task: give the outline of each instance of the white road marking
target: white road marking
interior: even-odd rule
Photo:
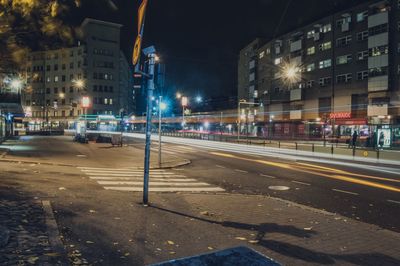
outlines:
[[[148,184],[155,186],[178,186],[176,187],[184,186],[188,187],[203,186],[210,186],[209,184],[200,182],[185,182],[187,183],[179,182],[160,182],[154,181],[154,182],[150,180]],[[98,181],[99,184],[104,185],[127,185],[142,186],[143,184],[143,180],[142,182],[128,181]]]
[[[143,170],[135,168],[103,168],[79,167],[80,170],[87,175],[90,179],[94,180],[105,189],[110,190],[127,191],[138,192],[143,191]],[[217,192],[226,191],[223,189],[193,178],[186,178],[186,176],[181,173],[176,173],[172,171],[164,170],[150,170],[150,178],[149,182],[150,186],[150,191],[157,192],[177,192],[181,191],[194,192]],[[184,170],[179,168],[173,170]]]
[[[270,175],[262,174],[258,174],[261,176],[270,178],[275,179],[276,177]]]
[[[355,195],[360,195],[358,193],[347,191],[342,190],[338,189],[331,189],[334,191],[348,194]]]
[[[393,203],[400,204],[400,201],[392,200],[388,199],[387,201]]]
[[[234,171],[242,173],[248,173],[248,171],[246,171],[238,169],[234,169]]]
[[[219,165],[215,165],[216,167],[226,169],[226,167]]]
[[[123,177],[136,176],[143,176],[143,173],[91,173],[89,172],[85,174],[93,176],[95,175],[98,176],[119,176]],[[177,175],[173,174],[154,174],[150,173],[151,176],[165,177],[170,176],[170,177],[174,177]]]
[[[210,187],[196,188],[176,187],[172,188],[162,187],[149,187],[149,191],[152,192],[221,192],[225,191],[224,189],[217,187]],[[142,187],[103,187],[107,190],[127,191],[132,192],[140,192],[144,191]]]
[[[90,179],[97,180],[143,180],[143,174],[142,176],[132,177],[120,177],[96,176],[89,176]],[[197,181],[197,179],[183,178],[162,178],[158,177],[150,176],[150,180],[158,180],[162,181],[166,180],[180,182],[184,182]],[[186,177],[184,176],[177,176],[180,177]]]
[[[311,184],[299,181],[293,180],[291,182],[304,185],[308,186],[312,185]]]

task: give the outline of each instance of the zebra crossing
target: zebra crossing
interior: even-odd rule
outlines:
[[[111,190],[133,192],[143,192],[143,170],[135,168],[106,168],[84,167],[78,167],[79,170],[87,175],[90,179],[94,180],[106,190]],[[183,174],[178,174],[170,170],[156,169],[150,170],[149,189],[150,192],[223,192],[225,189],[203,182],[201,182],[193,178],[189,178]]]

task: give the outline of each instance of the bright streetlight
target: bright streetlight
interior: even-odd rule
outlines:
[[[11,88],[18,91],[22,88],[23,82],[19,79],[13,79],[10,84]]]
[[[195,100],[196,100],[197,103],[201,103],[202,101],[202,97],[200,96],[196,96]]]
[[[80,89],[83,89],[85,86],[85,81],[81,79],[77,79],[79,80],[74,80],[73,82],[75,86],[76,87]]]
[[[179,99],[181,99],[182,95],[180,92],[177,92],[176,94],[176,98]]]

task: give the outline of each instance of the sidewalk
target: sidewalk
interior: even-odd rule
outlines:
[[[1,183],[0,188],[0,193],[1,197],[0,204],[0,265],[66,265],[66,257],[50,244],[47,223],[41,202],[19,192],[10,187],[5,186]]]
[[[24,136],[17,140],[9,140],[0,145],[0,161],[13,161],[29,163],[36,163],[53,165],[68,166],[103,167],[120,167],[143,168],[144,162],[144,151],[140,144],[131,141],[128,143],[125,139],[123,147],[112,146],[110,143],[101,143],[89,142],[89,144],[84,144],[73,142],[72,137],[60,136]],[[191,163],[188,160],[169,154],[163,154],[162,161],[162,168],[171,168]],[[156,152],[151,151],[150,168],[158,168],[158,157]],[[119,157],[119,161],[114,159]]]

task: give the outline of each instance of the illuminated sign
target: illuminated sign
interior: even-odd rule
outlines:
[[[82,100],[81,104],[83,108],[86,108],[90,107],[90,98],[88,96],[84,96],[83,98],[82,96]]]
[[[187,105],[188,107],[188,98],[184,96],[181,98],[181,102],[182,106],[186,107]]]
[[[351,113],[349,112],[340,112],[338,113],[330,113],[330,119],[347,119],[351,118]]]

